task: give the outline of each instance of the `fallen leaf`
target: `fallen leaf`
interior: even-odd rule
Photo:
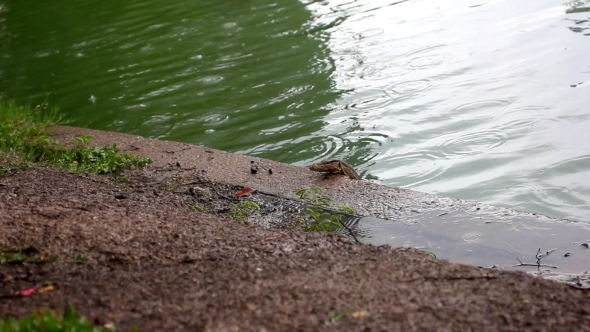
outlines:
[[[357,318],[366,316],[369,313],[365,310],[361,310],[359,311],[354,311],[356,312],[352,313],[352,317]]]
[[[253,311],[256,309],[256,306],[251,303],[247,302],[244,302],[243,304],[244,308],[248,310]]]
[[[51,285],[47,285],[49,286],[46,286],[37,290],[37,293],[43,293],[48,292],[53,290],[55,288]]]
[[[15,295],[25,297],[29,296],[35,293],[36,291],[36,289],[34,288],[28,288],[30,289],[26,289],[19,291],[15,292]]]
[[[249,187],[245,187],[243,188],[237,192],[236,191],[235,197],[237,198],[248,195],[252,194],[254,191],[255,190]]]

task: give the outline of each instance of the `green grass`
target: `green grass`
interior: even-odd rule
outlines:
[[[33,262],[37,263],[52,262],[56,260],[58,256],[53,256],[47,257],[42,255],[34,245],[30,244],[23,247],[9,247],[0,245],[0,265],[5,264],[21,264],[25,262]]]
[[[72,171],[96,174],[115,173],[133,166],[143,166],[151,162],[151,159],[127,154],[121,154],[115,144],[102,147],[86,146],[92,137],[87,135],[73,139],[71,143],[72,147],[67,147],[52,140],[48,127],[63,122],[56,109],[36,109],[19,105],[12,101],[6,101],[0,100],[0,152],[0,176],[5,176],[20,169],[33,167],[37,165],[46,165],[60,167]]]
[[[329,210],[332,200],[329,196],[322,194],[322,188],[317,186],[311,186],[313,187],[299,189],[296,194],[300,199],[309,203],[312,205],[305,208],[307,218],[311,220],[304,228],[304,231],[309,232],[335,232],[345,227],[341,220],[343,214],[356,215],[356,212],[353,208],[346,204],[339,206],[337,211]]]
[[[349,310],[342,310],[333,315],[330,319],[331,323],[334,324],[338,323],[338,322],[347,317],[351,315],[353,313]]]
[[[204,212],[205,210],[206,209],[202,206],[197,204],[187,204],[188,209],[191,211],[199,211]]]
[[[105,329],[96,327],[85,318],[78,315],[72,307],[68,307],[63,315],[57,314],[47,310],[43,310],[32,316],[22,318],[18,320],[11,318],[4,320],[0,320],[0,332],[81,332],[112,331],[117,331],[114,329]]]
[[[252,201],[240,201],[237,203],[231,203],[230,210],[229,214],[235,219],[241,222],[246,222],[250,215],[257,210],[260,210],[260,206],[256,202]]]

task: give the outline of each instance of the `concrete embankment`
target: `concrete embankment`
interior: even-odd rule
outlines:
[[[268,194],[295,200],[299,189],[311,186],[321,186],[326,195],[332,198],[332,205],[348,204],[363,216],[355,226],[362,230],[360,241],[377,245],[408,246],[427,250],[442,258],[455,262],[472,264],[477,266],[516,269],[532,272],[551,278],[566,279],[573,277],[586,281],[590,278],[584,272],[590,264],[590,252],[586,245],[590,238],[590,227],[583,223],[570,222],[536,214],[526,213],[480,203],[433,195],[408,189],[385,186],[366,180],[350,180],[345,176],[333,175],[328,177],[301,167],[249,156],[221,151],[205,147],[182,143],[149,139],[133,135],[99,131],[58,125],[56,138],[65,142],[77,135],[93,134],[92,144],[100,145],[116,143],[122,152],[133,153],[151,157],[154,161],[152,166],[160,169],[171,168],[203,176],[211,181],[238,186],[246,186]],[[255,175],[250,171],[254,165],[258,170]]]

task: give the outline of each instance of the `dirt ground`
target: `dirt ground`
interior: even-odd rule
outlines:
[[[21,264],[0,264],[0,311],[3,317],[26,315],[40,307],[59,308],[71,304],[96,324],[114,323],[118,328],[129,329],[136,326],[145,331],[300,331],[325,330],[375,331],[411,330],[570,331],[590,330],[590,292],[534,277],[523,273],[490,270],[449,263],[416,250],[362,245],[332,234],[273,230],[237,222],[221,211],[214,214],[187,209],[196,199],[182,183],[166,191],[166,183],[149,179],[149,170],[120,177],[93,177],[71,174],[55,169],[33,169],[0,179],[0,244],[11,247],[34,244],[37,256]],[[16,290],[49,285],[55,288],[51,291],[26,297],[11,297]],[[200,190],[207,190],[203,184],[190,184]]]
[[[414,249],[378,247],[357,243],[339,235],[264,228],[255,224],[245,224],[230,218],[228,209],[232,188],[208,175],[215,168],[180,166],[156,160],[152,166],[117,176],[86,176],[49,168],[28,170],[0,179],[0,253],[34,244],[25,251],[25,262],[0,264],[0,317],[29,315],[38,308],[60,309],[70,304],[97,325],[112,324],[127,331],[136,326],[142,331],[444,331],[590,331],[590,292],[518,272],[502,271],[449,263]],[[273,180],[287,187],[289,172],[274,164],[269,164],[276,171]],[[49,291],[25,297],[13,296],[17,290],[53,286]],[[204,162],[213,158],[208,151],[197,159]],[[158,146],[162,156],[169,157],[168,151]],[[223,160],[225,154],[216,154],[217,160]]]

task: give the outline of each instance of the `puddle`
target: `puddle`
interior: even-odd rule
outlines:
[[[455,262],[487,267],[536,271],[539,267],[522,266],[514,267],[519,263],[517,259],[524,263],[536,263],[536,255],[539,249],[543,253],[553,250],[550,254],[540,260],[542,264],[556,266],[554,270],[563,273],[579,273],[590,267],[590,250],[580,244],[590,239],[590,227],[581,223],[545,221],[534,218],[519,218],[515,221],[505,221],[489,222],[461,213],[446,213],[441,216],[442,211],[429,211],[421,216],[431,220],[427,223],[408,224],[371,217],[362,217],[358,222],[358,227],[364,228],[362,241],[376,245],[388,244],[392,246],[406,246],[424,249],[433,253],[440,258]],[[548,269],[542,265],[541,269]]]
[[[519,264],[518,259],[523,263],[536,264],[536,255],[539,249],[543,253],[551,251],[540,263],[558,267],[550,270],[562,273],[579,273],[590,267],[590,250],[581,244],[590,240],[590,226],[581,223],[567,222],[560,222],[549,219],[521,216],[517,218],[491,221],[486,217],[471,213],[431,210],[420,212],[418,221],[407,223],[368,216],[357,216],[343,215],[342,220],[348,229],[352,230],[359,241],[376,245],[388,244],[394,247],[404,246],[422,249],[433,253],[439,258],[446,259],[450,261],[478,266],[531,271],[540,269],[536,266],[513,266]],[[304,203],[262,193],[257,193],[250,198],[256,201],[261,206],[260,215],[254,217],[262,219],[267,226],[274,227],[295,215],[305,214],[305,208],[309,206]],[[349,232],[344,228],[343,233]],[[321,210],[327,212],[331,210]]]
[[[579,287],[590,288],[590,276],[586,271],[590,265],[590,250],[587,245],[590,240],[590,226],[583,223],[561,221],[541,216],[524,214],[508,210],[500,210],[494,207],[479,207],[475,210],[424,209],[408,214],[402,219],[390,220],[369,216],[354,216],[265,193],[257,192],[244,198],[255,202],[261,207],[250,216],[250,220],[260,223],[267,227],[287,229],[295,223],[305,220],[309,221],[309,206],[329,217],[337,216],[345,226],[336,231],[354,240],[375,245],[405,246],[417,248],[433,253],[436,257],[454,262],[484,267],[524,271]],[[236,192],[237,188],[227,188],[229,192]]]

